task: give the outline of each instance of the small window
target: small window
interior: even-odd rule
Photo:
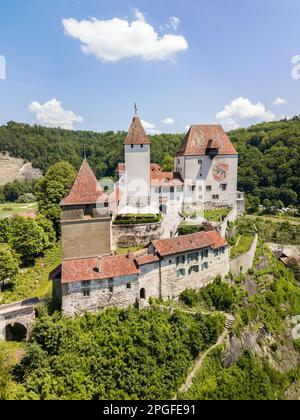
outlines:
[[[201,252],[201,258],[203,258],[201,259],[208,258],[208,250],[205,250]]]
[[[107,202],[105,202],[104,205],[105,208],[108,208],[109,207],[109,203]]]
[[[227,184],[221,184],[221,189],[222,191],[226,191],[227,189]]]
[[[109,292],[112,293],[113,293],[114,289],[113,287],[109,287]]]
[[[202,264],[201,268],[202,266],[202,270],[204,270],[208,269],[208,263],[207,262],[203,264]]]
[[[127,289],[131,289],[131,284],[129,283],[126,285]]]
[[[132,150],[134,147],[133,143],[131,146]]]
[[[87,280],[89,281],[82,281],[81,284],[83,287],[87,287],[91,286],[91,281]]]
[[[178,163],[180,166],[180,159],[178,159]]]
[[[200,272],[199,271],[199,266],[197,265],[190,267],[189,272],[189,274],[196,273]]]
[[[86,297],[90,297],[90,290],[84,290],[83,292],[83,296]]]
[[[212,186],[206,186],[206,191],[212,191]]]
[[[173,262],[172,260],[169,260],[169,261],[170,266]]]
[[[143,145],[140,145],[141,148],[143,148]]]
[[[199,159],[198,162],[199,165],[202,165],[203,162],[202,159]]]
[[[184,269],[180,269],[178,270],[177,271],[177,277],[181,277],[185,276],[186,270]]]
[[[215,200],[219,200],[219,195],[212,195],[212,199]]]
[[[175,190],[174,187],[171,187],[170,190],[171,193],[174,193]]]

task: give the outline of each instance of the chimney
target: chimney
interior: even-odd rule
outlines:
[[[98,272],[101,273],[102,273],[102,258],[103,257],[99,256],[98,263]]]

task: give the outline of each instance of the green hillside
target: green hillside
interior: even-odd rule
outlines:
[[[280,200],[286,205],[291,205],[299,204],[300,174],[300,117],[295,117],[294,119],[260,124],[245,129],[233,130],[229,134],[240,155],[239,182],[239,188],[249,194],[260,197],[260,199]],[[123,161],[123,143],[126,132],[114,132],[98,133],[87,131],[72,131],[34,126],[11,122],[4,126],[0,127],[0,152],[8,152],[14,157],[20,157],[33,163],[33,166],[45,170],[58,161],[67,160],[78,169],[82,160],[84,145],[91,165],[98,177],[114,175],[117,163]],[[168,156],[174,155],[183,138],[183,134],[164,134],[157,136],[151,136],[152,152],[152,161],[162,165]]]

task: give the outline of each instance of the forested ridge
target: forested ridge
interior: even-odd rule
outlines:
[[[259,197],[261,201],[265,199],[274,200],[280,200],[286,205],[294,205],[299,204],[300,175],[300,117],[294,117],[293,119],[259,124],[245,129],[240,129],[229,132],[229,135],[240,155],[239,175],[239,188],[248,194]],[[11,122],[4,126],[0,127],[0,152],[8,152],[14,157],[20,157],[33,163],[33,166],[45,171],[52,165],[62,160],[66,160],[78,169],[82,161],[84,146],[90,163],[98,177],[113,176],[118,163],[123,161],[123,143],[126,133],[121,131],[100,133],[88,131],[71,131]],[[170,164],[168,157],[174,156],[185,134],[161,134],[163,135],[150,136],[152,161],[164,166]]]

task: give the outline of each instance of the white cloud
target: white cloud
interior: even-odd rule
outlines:
[[[147,133],[147,134],[152,135],[158,135],[162,133],[155,125],[144,120],[141,120],[141,122],[144,128]]]
[[[181,20],[177,17],[173,16],[169,18],[169,21],[171,26],[174,30],[178,30],[179,24],[180,26]]]
[[[145,22],[145,16],[139,9],[135,8],[133,10],[133,14],[134,16],[138,21]]]
[[[167,117],[169,118],[166,118],[162,121],[164,124],[171,125],[175,123],[175,120],[171,117]]]
[[[287,104],[287,100],[286,100],[283,98],[278,97],[274,100],[273,105],[283,105]]]
[[[115,18],[108,20],[99,20],[95,18],[79,21],[72,18],[62,20],[65,31],[65,34],[80,41],[82,51],[86,54],[91,54],[104,62],[116,62],[123,59],[134,58],[138,58],[146,60],[164,60],[173,59],[176,54],[189,48],[187,41],[183,36],[167,34],[160,36],[150,24],[146,22],[143,13],[136,9],[134,11],[136,21],[130,22],[123,19]]]
[[[43,105],[35,101],[29,105],[29,110],[36,114],[36,118],[37,122],[48,127],[59,127],[64,129],[68,129],[72,130],[74,123],[81,123],[85,120],[82,117],[77,115],[73,112],[64,110],[60,102],[54,98]]]
[[[239,122],[249,119],[257,118],[262,121],[271,121],[275,119],[275,114],[267,110],[263,104],[259,102],[256,104],[252,104],[250,100],[246,98],[240,97],[234,100],[228,105],[226,105],[224,110],[216,114],[216,118],[223,124],[226,129],[234,129],[239,128]]]

